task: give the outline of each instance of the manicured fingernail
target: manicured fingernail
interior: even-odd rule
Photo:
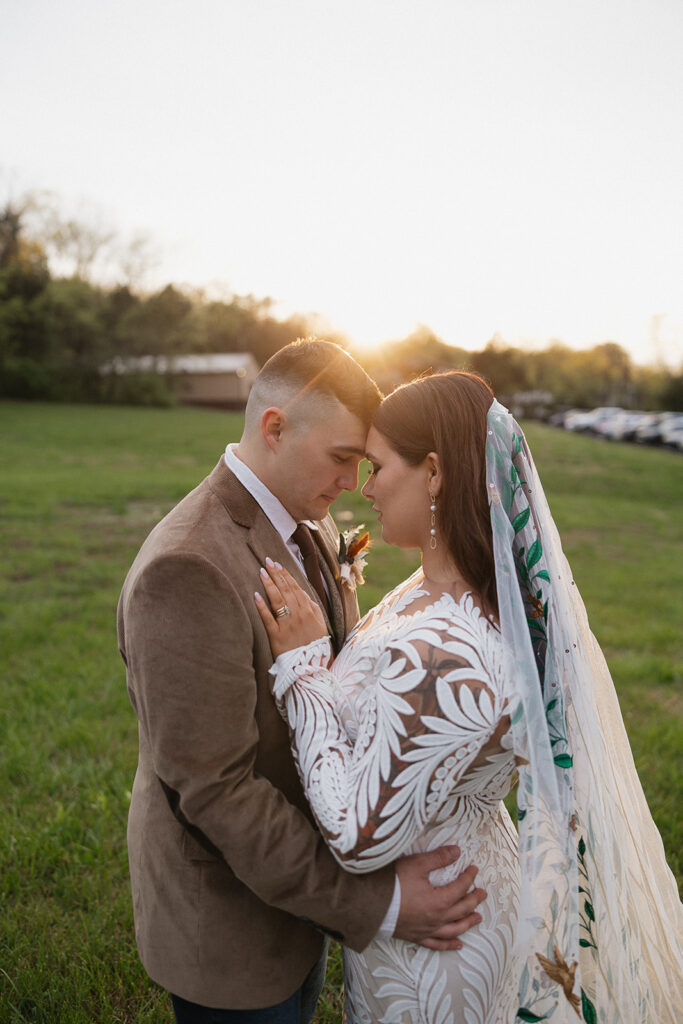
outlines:
[[[282,566],[279,562],[276,562],[274,563],[277,570],[282,571],[283,567]]]
[[[270,579],[269,578],[267,571],[262,566],[259,571],[262,578],[266,580]]]
[[[270,557],[266,557],[266,565],[270,568],[272,568],[276,565]]]
[[[263,602],[263,598],[261,596],[258,592],[254,592],[254,597],[257,603],[261,603]]]

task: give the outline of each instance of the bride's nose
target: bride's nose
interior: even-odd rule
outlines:
[[[369,500],[373,500],[372,485],[372,480],[370,477],[361,488],[361,493],[365,498]]]

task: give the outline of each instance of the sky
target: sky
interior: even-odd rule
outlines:
[[[404,337],[422,323],[449,343],[476,350],[494,335],[533,350],[555,338],[580,349],[611,339],[623,345],[637,363],[683,361],[683,2],[672,0],[280,0],[0,0],[0,182],[5,196],[46,189],[56,194],[63,210],[99,218],[123,236],[148,235],[157,258],[144,283],[151,289],[172,281],[224,296],[231,292],[273,298],[275,313],[314,312],[361,345]]]

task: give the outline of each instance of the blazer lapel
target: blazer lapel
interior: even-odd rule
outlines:
[[[260,521],[255,524],[250,531],[247,539],[247,543],[262,567],[265,563],[265,558],[270,557],[279,561],[289,572],[297,583],[318,605],[322,610],[328,630],[336,636],[336,629],[330,621],[325,608],[321,604],[320,598],[303,571],[297,559],[293,556],[280,536],[261,510],[261,518],[269,528],[269,534],[266,534]],[[272,537],[277,539],[277,551],[273,547]],[[331,590],[336,590],[333,584]]]
[[[322,574],[326,584],[330,601],[335,652],[338,652],[343,644],[346,635],[344,609],[341,595],[338,588],[338,584],[325,553],[323,545],[316,541],[322,556],[319,560]],[[318,531],[311,531],[314,537]]]
[[[333,573],[329,567],[329,555],[320,539],[316,540],[324,556],[321,560],[321,569],[329,589],[332,612],[332,622],[298,561],[291,553],[257,502],[229,469],[222,457],[209,478],[210,486],[222,502],[231,518],[240,525],[248,529],[246,543],[256,558],[260,566],[264,566],[266,557],[276,559],[284,565],[295,580],[321,607],[328,627],[335,641],[336,648],[340,648],[345,636],[345,626],[343,605]],[[312,530],[312,535],[318,539],[319,530]],[[255,579],[255,589],[259,581]]]
[[[359,612],[355,589],[344,586],[341,580],[338,556],[339,535],[330,516],[318,523],[318,530],[311,531],[322,554],[321,568],[329,589],[333,613],[335,633],[339,649],[350,631],[359,619]]]

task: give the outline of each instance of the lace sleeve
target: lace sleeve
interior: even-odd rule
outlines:
[[[466,615],[417,615],[401,617],[381,645],[360,643],[328,668],[329,641],[318,641],[279,657],[272,670],[277,705],[289,725],[297,767],[310,805],[328,844],[345,869],[364,873],[394,861],[444,808],[472,772],[501,750],[501,741],[508,728],[500,667],[487,640],[488,624],[471,602]],[[364,678],[362,693],[355,706],[355,727],[346,731],[335,692],[343,691],[346,675]]]

